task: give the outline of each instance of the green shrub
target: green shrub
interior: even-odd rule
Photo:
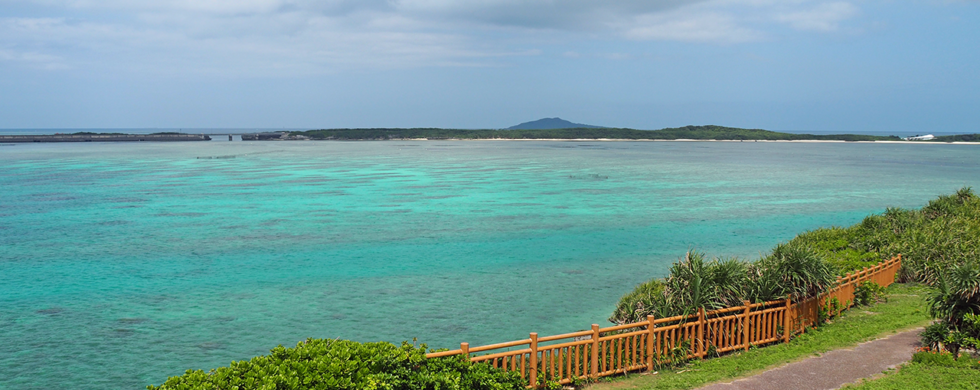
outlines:
[[[840,315],[844,309],[845,309],[850,305],[843,304],[835,297],[828,300],[820,309],[818,313],[817,324],[819,326]]]
[[[647,315],[653,315],[661,318],[695,313],[699,308],[708,311],[726,307],[740,305],[745,298],[749,280],[748,265],[736,259],[713,259],[706,262],[704,254],[696,251],[690,251],[679,261],[673,264],[667,277],[663,279],[653,279],[638,286],[632,291],[621,298],[609,321],[621,324],[643,321]]]
[[[825,228],[802,233],[786,243],[777,245],[769,255],[754,263],[744,263],[734,259],[714,259],[708,262],[702,253],[690,252],[680,261],[674,264],[666,278],[642,284],[621,299],[609,321],[616,323],[641,322],[649,314],[662,317],[691,313],[700,308],[708,309],[740,305],[743,299],[756,302],[780,299],[788,296],[796,300],[816,295],[830,287],[838,276],[872,266],[901,254],[903,259],[898,277],[899,281],[916,281],[934,285],[940,282],[941,272],[967,264],[980,264],[980,198],[969,188],[962,188],[952,195],[939,196],[920,210],[889,208],[882,214],[869,216],[854,226]],[[867,304],[881,298],[880,289],[871,285],[858,286],[856,303]]]
[[[824,258],[835,270],[839,274],[844,274],[874,265],[881,261],[880,255],[876,252],[870,251],[863,245],[864,238],[861,230],[856,227],[845,228],[837,227],[832,227],[808,231],[800,234],[791,241],[794,244],[811,248]]]
[[[756,289],[757,293],[750,297],[756,301],[765,301],[789,297],[796,301],[811,297],[816,296],[830,288],[835,282],[836,273],[820,255],[814,249],[798,244],[780,244],[773,250],[771,254],[761,259],[757,264],[760,274],[771,274],[761,279],[769,279],[773,278],[777,281],[774,294],[767,295],[763,293],[762,289]]]
[[[713,259],[707,262],[703,253],[692,251],[686,254],[684,258],[672,265],[668,275],[665,279],[654,279],[637,286],[634,290],[622,297],[609,321],[620,324],[643,321],[649,315],[664,317],[691,314],[699,309],[712,310],[741,304],[744,298],[748,277],[746,264],[736,259]]]
[[[688,362],[691,351],[691,340],[682,340],[675,345],[667,344],[669,347],[656,356],[654,363],[656,369],[659,370],[670,369],[683,366]]]
[[[695,313],[698,309],[711,310],[740,305],[746,300],[759,302],[781,299],[787,297],[798,300],[818,295],[832,286],[835,281],[835,272],[814,250],[796,245],[779,245],[769,255],[757,262],[748,264],[736,259],[714,259],[707,261],[703,253],[692,251],[687,253],[684,258],[673,264],[666,278],[652,280],[642,284],[621,298],[609,321],[620,324],[643,321],[647,315],[654,315],[661,318]]]
[[[184,375],[171,377],[161,386],[148,386],[147,390],[211,390],[215,389],[262,390],[294,390],[304,389],[343,390],[407,390],[466,389],[487,390],[524,389],[527,383],[515,373],[498,370],[485,364],[472,364],[461,356],[427,359],[424,345],[418,348],[405,342],[399,347],[386,342],[364,343],[342,340],[307,339],[293,348],[275,347],[269,355],[256,357],[250,360],[232,362],[230,366],[207,371],[189,369]]]
[[[972,264],[961,264],[947,271],[939,272],[934,290],[927,299],[930,315],[939,321],[929,333],[923,335],[923,342],[935,347],[940,333],[939,327],[945,329],[946,336],[940,345],[958,357],[960,348],[967,347],[980,348],[980,267]]]
[[[969,368],[980,369],[980,362],[969,356],[965,356],[956,357],[950,353],[926,349],[922,349],[913,354],[912,362],[926,365],[944,367],[950,367]]]
[[[736,259],[715,259],[706,263],[704,253],[693,251],[687,253],[684,260],[672,264],[669,275],[664,282],[664,290],[666,305],[665,316],[692,314],[699,309],[712,310],[740,304],[742,300],[743,290],[747,276],[745,265]]]
[[[621,298],[612,316],[609,320],[620,324],[640,322],[646,319],[647,315],[654,315],[658,317],[668,317],[664,310],[667,306],[665,293],[665,285],[663,281],[659,279],[654,279],[639,285],[632,291]]]
[[[885,292],[885,288],[875,282],[867,281],[857,285],[854,293],[855,299],[855,303],[859,305],[869,305],[883,301],[888,301]]]
[[[930,313],[933,317],[949,323],[953,328],[960,328],[963,324],[965,314],[980,314],[980,267],[970,264],[963,264],[941,273],[937,279],[936,288],[927,300],[930,309]]]
[[[928,347],[933,350],[940,350],[943,344],[945,343],[949,333],[948,325],[942,322],[938,322],[925,327],[923,331],[920,335],[921,341],[923,345]]]
[[[839,274],[845,274],[893,257],[899,254],[903,254],[903,264],[900,274],[901,281],[915,281],[933,284],[937,282],[938,272],[960,264],[976,261],[980,255],[980,197],[976,196],[970,188],[962,188],[952,195],[939,196],[920,210],[889,208],[883,214],[868,216],[861,223],[845,228],[839,227],[820,229],[802,233],[789,242],[814,249],[834,267]]]

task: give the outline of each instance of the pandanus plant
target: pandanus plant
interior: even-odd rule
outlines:
[[[770,255],[759,261],[758,266],[765,275],[761,281],[765,283],[772,283],[772,279],[775,279],[775,289],[771,291],[772,295],[760,294],[754,298],[758,300],[769,300],[789,297],[796,301],[816,296],[832,287],[836,279],[836,275],[832,267],[812,249],[799,245],[791,245],[781,244],[776,247]]]
[[[622,298],[609,321],[619,324],[642,321],[649,315],[664,317],[694,314],[701,308],[707,311],[741,304],[744,294],[744,290],[748,277],[746,265],[737,259],[718,259],[706,260],[704,253],[689,250],[681,260],[673,264],[667,277],[663,280],[657,279],[644,283]]]
[[[936,324],[931,325],[923,337],[925,342],[933,346],[942,344],[957,356],[960,348],[966,346],[980,347],[980,304],[980,268],[975,260],[960,265],[940,274],[933,293],[927,298],[930,315],[940,321]]]
[[[815,252],[809,248],[795,245],[780,245],[768,256],[753,264],[748,264],[735,258],[707,260],[702,252],[690,251],[670,268],[668,276],[662,280],[653,280],[643,284],[622,298],[609,321],[621,324],[642,321],[648,315],[663,317],[694,314],[701,309],[707,311],[741,305],[745,299],[758,302],[791,297],[795,300],[816,296],[831,287],[835,280],[833,269]]]
[[[744,297],[744,290],[748,277],[746,264],[734,258],[706,261],[704,253],[691,251],[686,254],[684,259],[674,264],[671,268],[669,276],[665,280],[665,290],[666,302],[671,308],[671,315],[686,315],[695,313],[700,309],[708,311],[741,304]]]

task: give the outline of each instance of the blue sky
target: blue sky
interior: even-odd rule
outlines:
[[[980,131],[980,0],[895,1],[719,0],[592,1],[588,0],[139,0],[0,0],[0,128],[223,127],[419,127],[499,128],[534,119],[557,116],[580,123],[649,129],[696,124],[711,124],[779,130],[914,133]]]

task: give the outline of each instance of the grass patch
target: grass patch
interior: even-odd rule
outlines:
[[[933,365],[921,363],[909,363],[902,366],[899,370],[886,373],[884,377],[865,381],[855,385],[845,386],[846,389],[859,390],[887,390],[926,389],[980,389],[980,369],[968,365],[946,366]],[[961,357],[961,359],[974,359],[971,357]]]
[[[887,289],[889,302],[853,308],[831,323],[796,337],[788,344],[779,344],[701,361],[694,361],[687,365],[673,370],[661,371],[656,375],[631,374],[626,376],[609,378],[588,386],[586,390],[625,389],[690,389],[715,382],[732,380],[828,351],[853,346],[859,343],[928,324],[930,320],[925,301],[928,290],[926,286],[894,284]]]

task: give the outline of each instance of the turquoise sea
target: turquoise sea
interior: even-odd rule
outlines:
[[[664,273],[669,264],[690,248],[751,259],[804,230],[833,225],[849,225],[888,207],[919,207],[937,195],[980,183],[980,148],[969,145],[909,145],[856,143],[391,141],[387,142],[241,142],[0,145],[0,389],[139,389],[190,369],[208,369],[263,353],[279,344],[290,346],[307,337],[399,342],[415,338],[434,347],[454,347],[461,341],[479,344],[583,329],[606,320],[618,298],[636,284]]]

